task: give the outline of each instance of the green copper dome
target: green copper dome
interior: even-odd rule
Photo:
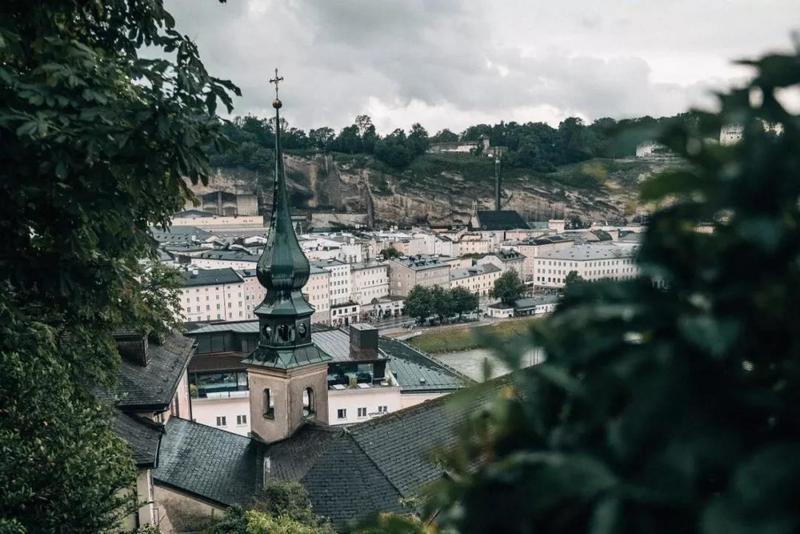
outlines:
[[[280,140],[280,120],[279,111],[281,103],[277,96],[277,83],[283,79],[277,75],[270,82],[276,84],[276,97],[274,103],[276,124],[275,133],[275,171],[272,214],[265,247],[257,266],[257,278],[266,289],[265,299],[254,311],[259,319],[260,338],[258,347],[242,362],[247,364],[278,369],[286,369],[325,362],[331,359],[312,342],[310,317],[315,310],[309,305],[301,291],[310,277],[310,265],[299,244],[292,224]]]

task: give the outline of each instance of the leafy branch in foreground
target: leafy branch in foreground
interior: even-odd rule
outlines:
[[[150,225],[165,226],[190,195],[184,179],[203,182],[210,171],[205,148],[221,142],[220,121],[215,114],[218,102],[230,109],[232,95],[239,90],[229,82],[211,77],[202,65],[195,44],[175,30],[174,21],[160,1],[138,2],[129,0],[47,1],[8,0],[0,3],[0,196],[6,200],[0,213],[0,403],[0,515],[6,524],[32,531],[96,532],[114,528],[126,503],[121,497],[133,482],[133,464],[126,446],[112,433],[110,411],[92,396],[98,386],[113,388],[119,357],[110,333],[122,325],[148,328],[160,334],[175,324],[170,302],[154,284],[169,276],[140,262],[153,255]],[[143,47],[161,54],[159,60],[140,56]]]
[[[795,55],[770,55],[749,63],[757,72],[750,85],[722,96],[720,113],[697,113],[697,121],[672,125],[664,131],[660,141],[685,159],[686,166],[645,183],[642,195],[659,207],[650,224],[638,258],[641,278],[629,281],[570,285],[556,313],[534,326],[534,338],[546,350],[547,362],[513,376],[494,405],[470,419],[459,445],[447,459],[450,477],[432,488],[427,508],[441,526],[463,532],[722,533],[795,532],[800,528],[800,350],[800,315],[795,312],[800,296],[800,120],[781,105],[778,97],[786,89],[800,87],[800,52]],[[742,124],[743,141],[726,147],[708,140],[723,124]],[[707,222],[714,226],[711,234],[699,230]]]

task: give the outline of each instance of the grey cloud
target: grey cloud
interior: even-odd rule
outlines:
[[[339,1],[232,0],[222,6],[211,0],[167,0],[167,6],[175,15],[179,29],[196,39],[208,67],[214,74],[232,79],[244,91],[234,113],[268,114],[272,95],[265,78],[278,65],[286,75],[283,95],[289,122],[304,128],[326,125],[341,128],[377,101],[386,115],[376,122],[388,128],[422,122],[430,131],[450,126],[447,113],[501,120],[542,119],[526,109],[553,108],[556,117],[577,114],[592,119],[603,116],[660,115],[680,112],[701,96],[712,80],[704,80],[702,71],[689,83],[655,82],[651,58],[667,57],[685,58],[689,71],[695,58],[672,34],[681,34],[699,50],[721,62],[735,52],[724,29],[716,28],[709,39],[720,46],[702,45],[697,28],[687,27],[684,19],[694,13],[701,21],[711,13],[738,31],[751,14],[742,1],[708,0],[702,4],[678,0],[654,18],[641,4],[623,0],[608,0],[606,10],[591,0],[563,0],[558,7],[527,1],[488,3],[475,0],[424,1],[347,0]],[[772,43],[761,30],[737,38],[755,52]],[[789,4],[783,0],[765,0],[777,4]],[[792,27],[790,17],[782,27]],[[647,40],[648,31],[658,38]],[[408,116],[412,108],[420,116]]]

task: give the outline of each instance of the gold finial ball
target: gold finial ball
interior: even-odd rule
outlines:
[[[273,108],[278,109],[280,109],[282,106],[282,102],[280,101],[281,100],[277,98],[275,99],[274,99],[272,104]]]

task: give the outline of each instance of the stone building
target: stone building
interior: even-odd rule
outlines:
[[[406,297],[414,286],[419,285],[425,287],[439,286],[448,289],[450,285],[450,272],[451,266],[447,263],[443,262],[441,257],[435,256],[409,256],[392,259],[388,261],[389,268],[390,292],[391,296],[399,296]]]

